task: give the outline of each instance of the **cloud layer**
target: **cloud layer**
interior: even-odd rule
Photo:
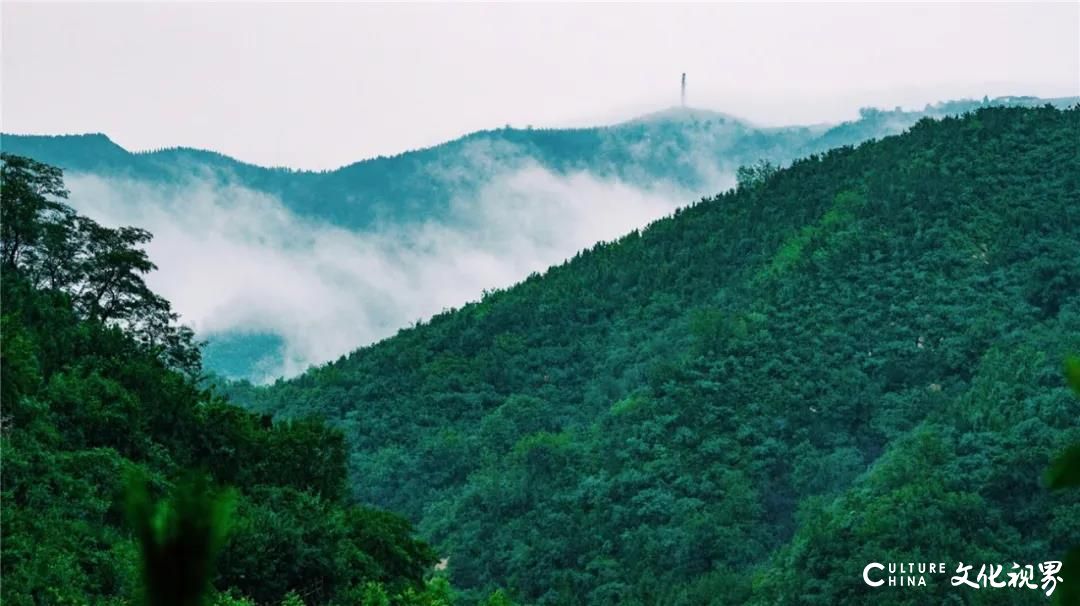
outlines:
[[[363,231],[351,231],[292,214],[278,199],[213,176],[193,177],[175,186],[73,173],[67,177],[73,207],[108,225],[131,224],[149,229],[155,237],[147,250],[160,269],[147,279],[150,285],[168,299],[201,338],[240,333],[274,333],[284,339],[284,356],[256,380],[292,375],[390,335],[413,322],[481,297],[483,290],[508,286],[567,258],[598,241],[612,239],[666,215],[695,196],[665,184],[643,188],[581,172],[560,176],[526,159],[485,182],[475,193],[454,198],[447,216],[406,225],[390,225]]]

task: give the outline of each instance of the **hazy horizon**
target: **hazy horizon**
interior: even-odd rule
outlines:
[[[105,134],[127,150],[138,151],[180,146],[213,150],[251,164],[319,170],[435,145],[472,132],[505,126],[554,128],[605,125],[679,104],[679,74],[688,73],[688,106],[728,113],[763,126],[838,122],[856,117],[860,106],[919,108],[942,100],[1020,95],[1055,97],[1080,95],[1080,4],[671,5],[507,5],[77,4],[6,3],[2,5],[3,55],[2,129],[9,134]]]
[[[134,148],[124,145],[108,132],[94,131],[55,133],[0,131],[3,135],[52,137],[101,135],[131,153],[149,153],[166,149],[197,149],[221,154],[246,164],[267,168],[278,168],[304,172],[333,171],[360,162],[386,157],[391,157],[440,146],[463,138],[475,133],[497,130],[506,126],[513,128],[536,128],[559,129],[600,128],[615,126],[655,114],[682,109],[726,114],[752,125],[765,128],[774,128],[802,126],[834,125],[858,119],[859,110],[869,107],[885,110],[891,110],[897,107],[914,112],[939,103],[980,99],[975,96],[934,99],[926,102],[903,105],[893,104],[861,105],[853,109],[852,115],[829,121],[824,120],[814,121],[775,123],[764,123],[747,119],[742,116],[717,108],[673,105],[656,108],[643,108],[638,112],[607,120],[599,119],[595,123],[582,118],[581,123],[548,126],[531,124],[525,125],[492,125],[452,135],[446,138],[416,147],[370,156],[355,158],[338,165],[312,168],[260,163],[237,157],[214,148],[174,145],[167,142],[147,148]],[[1067,98],[1080,96],[1079,90],[1076,95],[1064,95],[1049,97],[1021,93],[997,95],[1002,98],[1010,97]]]

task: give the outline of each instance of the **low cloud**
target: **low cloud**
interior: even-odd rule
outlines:
[[[585,173],[557,174],[524,159],[469,194],[452,199],[448,214],[438,219],[352,231],[295,215],[276,198],[209,175],[170,185],[81,174],[67,177],[73,207],[108,225],[136,225],[150,230],[155,236],[147,251],[160,269],[147,278],[150,285],[167,299],[202,339],[236,333],[275,333],[284,340],[284,356],[257,381],[292,375],[390,335],[413,322],[479,298],[485,289],[506,287],[567,258],[598,241],[613,239],[663,216],[696,196],[671,186],[639,187]]]

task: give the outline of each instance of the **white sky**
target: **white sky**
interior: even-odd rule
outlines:
[[[565,126],[609,122],[678,103],[679,73],[688,72],[690,105],[729,112],[765,124],[835,121],[853,117],[861,105],[917,107],[941,99],[1019,94],[1060,96],[1080,94],[1080,4],[985,4],[583,5],[163,4],[31,4],[2,2],[2,127],[5,133],[105,133],[130,150],[180,145],[211,149],[259,164],[328,169],[363,158],[431,145],[471,131],[505,125]]]

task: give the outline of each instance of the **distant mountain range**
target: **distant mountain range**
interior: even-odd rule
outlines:
[[[102,134],[46,136],[2,134],[2,146],[5,151],[34,158],[70,171],[171,183],[194,174],[210,174],[279,197],[287,207],[300,215],[319,218],[347,228],[364,228],[377,221],[406,221],[440,214],[453,194],[479,186],[497,169],[518,166],[530,160],[557,172],[585,171],[601,177],[615,177],[634,184],[647,184],[659,178],[693,189],[715,187],[716,176],[733,173],[738,166],[764,159],[779,163],[832,148],[901,132],[922,118],[959,114],[986,105],[1030,106],[1050,103],[1062,108],[1076,103],[1080,98],[1001,97],[996,99],[951,101],[930,105],[920,111],[862,109],[859,119],[836,125],[760,127],[723,113],[689,108],[672,108],[613,126],[575,129],[528,129],[506,128],[478,132],[429,148],[357,162],[334,170],[318,172],[255,166],[212,151],[188,148],[171,148],[147,152],[129,152]]]
[[[62,168],[70,175],[90,176],[107,183],[136,183],[149,186],[183,188],[194,178],[271,196],[296,217],[366,236],[392,228],[398,233],[416,233],[417,226],[458,225],[464,220],[454,201],[474,199],[499,178],[532,168],[556,176],[588,175],[592,179],[653,191],[659,188],[675,193],[681,205],[733,186],[736,168],[765,160],[778,165],[829,149],[900,133],[919,120],[963,113],[986,105],[1033,106],[1049,103],[1059,107],[1075,105],[1080,98],[1003,97],[994,99],[952,101],[929,105],[919,111],[863,109],[856,120],[834,125],[760,127],[720,112],[676,107],[612,126],[574,129],[528,129],[506,128],[477,132],[431,148],[361,161],[335,170],[318,172],[254,166],[211,151],[183,148],[131,153],[101,134],[42,136],[3,134],[0,144],[4,151],[33,158]],[[230,376],[265,380],[282,371],[276,361],[287,354],[287,337],[265,324],[253,327],[239,322],[220,324],[204,336],[212,339],[206,355],[208,368]],[[587,234],[550,248],[529,268],[542,269],[613,233],[591,238]],[[387,336],[417,317],[388,315],[379,320],[379,329],[356,338]],[[464,302],[459,296],[409,313],[429,313]],[[181,298],[165,289],[182,314],[190,316]],[[303,364],[328,360],[324,353],[322,360],[300,355]],[[506,251],[480,251],[500,257]],[[304,312],[319,314],[317,305]],[[187,273],[199,273],[191,268],[180,268]],[[629,223],[624,229],[643,226]]]

